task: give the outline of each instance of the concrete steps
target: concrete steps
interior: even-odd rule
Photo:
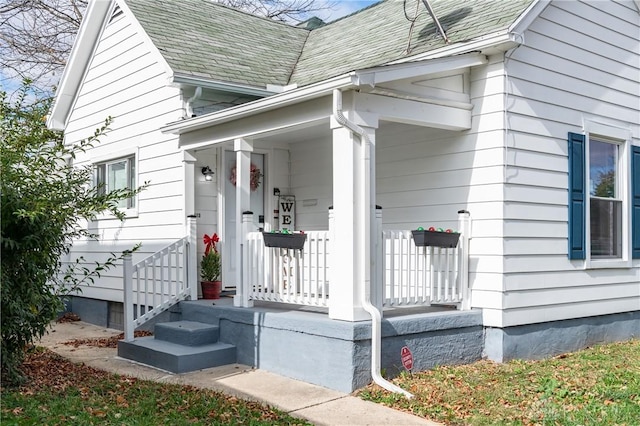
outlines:
[[[156,324],[154,330],[154,336],[137,338],[130,342],[120,341],[118,345],[118,356],[152,366],[175,373],[181,373],[229,364],[236,363],[236,346],[219,342],[219,326],[192,321],[175,321],[173,322]]]

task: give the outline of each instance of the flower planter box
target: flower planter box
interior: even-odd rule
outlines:
[[[292,249],[296,249],[301,250],[305,243],[307,236],[306,234],[283,234],[279,233],[263,232],[263,235],[265,246],[270,247]]]
[[[452,232],[449,233],[445,232],[422,230],[413,230],[412,233],[414,242],[416,246],[430,246],[448,248],[453,248],[457,247],[460,233]]]

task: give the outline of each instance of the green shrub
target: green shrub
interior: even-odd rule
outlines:
[[[44,334],[48,325],[63,308],[61,297],[77,290],[79,284],[90,283],[119,258],[115,255],[90,269],[85,266],[81,258],[71,262],[63,269],[61,260],[69,251],[72,240],[79,238],[95,238],[82,224],[103,212],[109,212],[123,220],[123,214],[118,209],[118,202],[134,195],[139,191],[121,190],[106,192],[93,185],[93,170],[89,167],[69,167],[67,161],[92,146],[107,129],[110,119],[90,137],[72,146],[64,146],[61,133],[47,129],[45,125],[45,115],[48,111],[50,100],[28,102],[30,94],[29,82],[25,82],[14,103],[9,102],[6,92],[0,92],[1,186],[1,330],[1,366],[3,379],[11,383],[19,382],[21,378],[19,367],[29,345]]]

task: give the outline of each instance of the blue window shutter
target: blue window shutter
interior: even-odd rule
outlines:
[[[632,185],[632,254],[632,258],[640,258],[640,146],[632,146],[632,160],[631,164],[632,170],[632,179],[631,177]]]
[[[585,212],[586,191],[585,178],[585,134],[569,133],[568,137],[569,169],[569,214],[568,218],[569,232],[569,248],[568,255],[569,259],[585,259],[585,248],[586,244],[585,237],[586,233]]]

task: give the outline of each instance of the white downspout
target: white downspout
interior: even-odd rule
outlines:
[[[381,361],[381,312],[370,302],[370,291],[366,287],[366,281],[363,280],[362,298],[361,302],[364,309],[371,317],[371,374],[375,383],[389,391],[403,394],[408,398],[413,398],[414,395],[384,379],[380,373]],[[358,135],[362,142],[367,148],[371,142],[363,129],[355,123],[351,122],[343,115],[342,108],[342,92],[338,89],[333,89],[333,116],[338,123]],[[368,155],[365,161],[369,161]],[[367,166],[366,170],[370,170]]]
[[[188,119],[194,117],[192,103],[196,100],[200,98],[202,94],[202,87],[197,85],[194,95],[186,100],[186,115],[184,118]]]

